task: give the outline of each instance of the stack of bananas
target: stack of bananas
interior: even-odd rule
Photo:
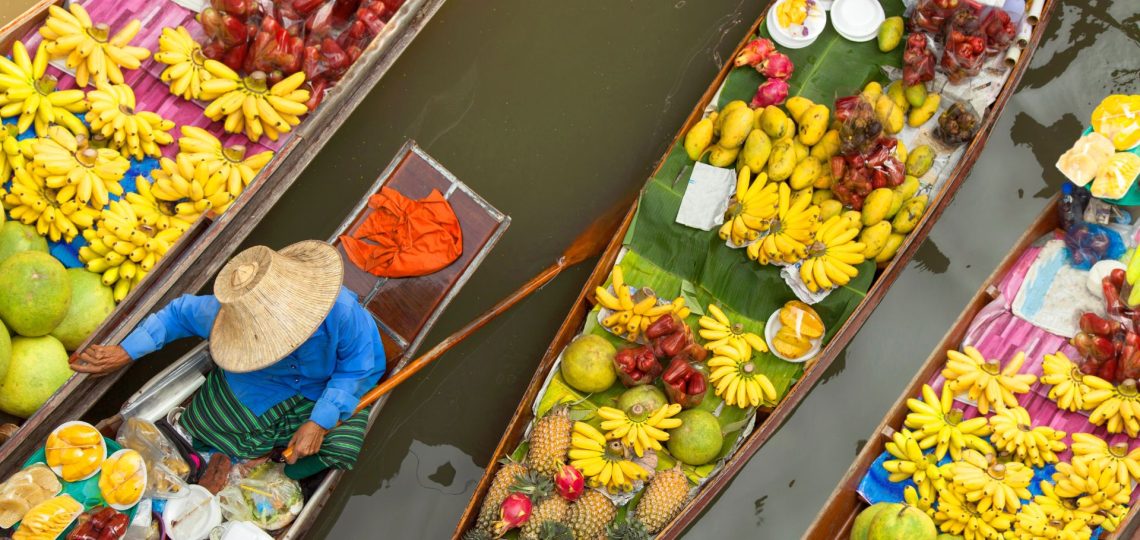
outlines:
[[[787,182],[783,182],[778,185],[778,204],[776,217],[771,219],[767,234],[757,242],[750,244],[746,251],[749,258],[758,261],[764,265],[772,263],[785,263],[792,264],[807,257],[807,246],[813,243],[816,231],[819,227],[819,218],[820,208],[812,203],[811,189],[799,190],[793,195]]]
[[[18,116],[17,132],[21,133],[33,126],[37,135],[44,136],[50,123],[60,124],[76,134],[87,134],[87,129],[76,115],[88,110],[83,91],[76,89],[56,91],[57,78],[45,73],[49,55],[45,50],[45,45],[41,42],[34,59],[30,58],[23,42],[17,41],[12,46],[12,60],[0,55],[0,117],[8,118]]]
[[[725,214],[725,222],[719,230],[720,239],[731,241],[733,245],[740,247],[759,238],[760,234],[770,228],[770,220],[777,215],[779,197],[777,183],[767,183],[767,173],[761,172],[750,184],[751,170],[746,165],[739,171],[735,194]]]
[[[157,62],[167,65],[160,76],[161,80],[169,85],[170,92],[187,100],[200,99],[202,82],[214,78],[205,67],[206,59],[200,46],[182,25],[175,28],[165,27],[159,39],[159,51],[153,56]]]
[[[627,492],[633,490],[633,482],[647,479],[650,472],[627,458],[625,447],[618,441],[609,441],[596,429],[590,425],[582,422],[574,422],[569,454],[570,464],[581,472],[591,487],[604,488],[611,493]]]
[[[1089,389],[1084,380],[1086,376],[1080,370],[1063,352],[1059,351],[1053,354],[1046,354],[1043,359],[1043,374],[1040,379],[1043,384],[1052,385],[1048,395],[1049,399],[1055,401],[1059,408],[1073,412],[1084,409],[1084,395],[1088,393]]]
[[[640,404],[635,404],[629,414],[622,410],[610,407],[600,407],[596,413],[602,419],[601,428],[606,432],[605,436],[607,440],[619,440],[626,446],[633,449],[638,457],[642,457],[647,449],[662,450],[661,442],[670,439],[666,430],[674,429],[683,424],[681,420],[673,417],[681,411],[681,404],[665,404],[654,411],[645,411]]]
[[[1093,461],[1102,470],[1112,470],[1121,484],[1128,484],[1133,480],[1140,481],[1140,448],[1129,450],[1129,444],[1123,441],[1110,445],[1102,439],[1090,433],[1073,433],[1071,449],[1073,453],[1072,462],[1087,468]]]
[[[762,352],[768,352],[768,346],[759,335],[746,331],[742,323],[732,323],[720,308],[713,304],[709,304],[706,309],[708,315],[700,317],[699,322],[700,327],[699,334],[702,338],[708,341],[705,345],[706,350],[712,351],[721,346],[730,345],[743,348],[746,356],[751,357],[753,349]]]
[[[265,73],[256,71],[244,78],[222,63],[208,59],[203,66],[214,77],[201,83],[201,99],[212,100],[203,113],[209,118],[216,121],[224,119],[224,130],[229,133],[244,133],[250,141],[257,142],[263,134],[276,142],[281,133],[286,133],[300,123],[300,117],[309,112],[305,103],[309,100],[310,91],[300,88],[305,81],[304,72],[298,72],[269,87]]]
[[[140,175],[136,180],[136,192],[124,194],[124,198],[138,217],[139,222],[143,225],[162,231],[172,228],[184,232],[193,224],[194,219],[178,214],[174,203],[157,199],[152,192],[150,181]]]
[[[948,465],[953,489],[968,501],[976,503],[978,511],[985,512],[991,508],[1001,511],[1013,512],[1020,508],[1022,499],[1028,499],[1032,497],[1028,487],[1033,478],[1032,469],[1017,461],[999,463],[993,455],[984,455],[974,450],[966,449],[962,455],[962,459]]]
[[[1025,394],[1037,379],[1035,375],[1018,373],[1025,359],[1025,353],[1019,352],[1003,369],[997,360],[989,361],[974,347],[966,346],[962,352],[951,350],[947,351],[948,360],[942,374],[947,379],[946,383],[956,395],[966,393],[969,398],[977,403],[978,410],[983,414],[988,414],[991,408],[1015,407],[1019,405],[1016,394]]]
[[[99,216],[99,212],[88,205],[73,198],[60,197],[62,191],[46,187],[44,177],[29,173],[26,168],[16,168],[14,172],[11,189],[4,197],[4,204],[10,208],[9,213],[12,219],[17,220],[26,225],[34,225],[38,234],[56,242],[70,242],[82,231],[91,227]]]
[[[104,208],[110,200],[110,194],[123,195],[123,189],[120,182],[130,166],[129,161],[112,149],[89,147],[86,136],[77,136],[60,126],[49,126],[46,137],[35,139],[30,146],[33,156],[27,172],[42,179],[46,187],[57,190],[57,200],[62,202],[74,199],[97,210]]]
[[[922,390],[922,399],[911,398],[906,401],[910,411],[905,420],[905,426],[917,430],[919,446],[924,450],[935,448],[934,456],[936,460],[942,460],[948,452],[954,461],[961,460],[962,450],[973,449],[986,454],[994,453],[994,448],[983,438],[990,434],[990,427],[985,417],[981,416],[963,421],[963,410],[953,408],[954,393],[944,384],[940,398],[929,385],[924,384]]]
[[[39,32],[44,39],[47,51],[54,58],[66,58],[67,67],[76,71],[76,83],[82,88],[91,80],[98,84],[122,84],[124,80],[122,69],[138,69],[143,61],[151,55],[146,48],[128,45],[142,27],[140,21],[136,19],[131,21],[117,33],[112,36],[109,27],[103,23],[94,23],[85,9],[76,2],[71,2],[67,10],[54,5],[49,8],[49,15]]]
[[[1137,389],[1137,382],[1132,379],[1127,379],[1117,386],[1095,376],[1085,376],[1082,381],[1090,389],[1083,397],[1085,410],[1092,410],[1088,420],[1095,425],[1105,425],[1109,433],[1125,432],[1131,437],[1140,436],[1140,393]]]
[[[1116,471],[1110,467],[1102,467],[1102,462],[1095,460],[1080,460],[1071,462],[1058,464],[1054,474],[1052,489],[1056,497],[1063,501],[1067,500],[1075,502],[1075,509],[1088,518],[1090,526],[1101,526],[1110,532],[1114,530],[1123,516],[1127,513],[1128,505],[1132,492],[1131,482],[1119,482]]]
[[[942,532],[961,536],[970,540],[1000,540],[1005,538],[1005,533],[1011,529],[1015,515],[993,507],[981,511],[977,505],[967,500],[965,496],[952,489],[939,490],[937,501],[937,509],[934,515],[934,520]]]
[[[752,358],[748,345],[734,341],[716,348],[707,364],[711,372],[709,376],[709,384],[715,384],[714,393],[724,399],[726,405],[744,408],[776,404],[779,396],[773,384],[768,377],[761,373]]]
[[[110,148],[117,150],[140,161],[147,156],[158,157],[162,155],[159,145],[170,145],[174,141],[169,132],[175,126],[174,122],[164,119],[155,113],[148,111],[136,111],[136,101],[134,91],[126,84],[116,84],[112,85],[97,83],[97,89],[87,94],[91,110],[85,115],[92,129],[108,139]]]
[[[225,189],[235,198],[241,195],[245,188],[254,180],[258,173],[274,156],[274,151],[265,151],[247,156],[245,147],[240,145],[226,147],[215,137],[203,129],[192,126],[184,126],[180,129],[182,135],[178,141],[180,152],[186,154],[200,166],[206,167],[209,176],[220,175],[225,178]],[[223,206],[217,211],[225,211]]]
[[[1067,520],[1062,518],[1066,516],[1071,516],[1074,512],[1064,510],[1059,506],[1050,507],[1039,503],[1035,500],[1023,506],[1021,510],[1017,513],[1011,531],[1005,535],[1011,540],[1038,540],[1043,538],[1071,540],[1089,540],[1093,532],[1084,518],[1074,516]]]
[[[611,293],[604,287],[596,287],[595,292],[596,299],[601,306],[614,312],[602,320],[602,325],[616,335],[621,336],[630,341],[636,341],[652,323],[662,316],[672,313],[683,319],[691,314],[690,308],[686,307],[684,297],[679,297],[667,304],[659,305],[659,298],[649,290],[644,289],[638,293],[639,298],[635,301],[620,267],[616,264],[611,272],[611,283],[615,292]]]
[[[1046,463],[1055,463],[1059,460],[1057,453],[1066,451],[1067,445],[1063,442],[1067,433],[1044,426],[1033,427],[1028,411],[1021,407],[1013,407],[999,410],[989,419],[993,432],[992,442],[996,448],[1008,454],[1025,465],[1033,467],[1044,467]]]
[[[164,157],[160,159],[160,167],[150,172],[154,181],[150,187],[150,191],[157,200],[174,204],[175,213],[184,220],[194,222],[198,217],[214,208],[225,208],[233,201],[233,195],[226,189],[227,177],[218,170],[211,175],[209,166],[185,153],[179,153],[174,161]]]
[[[137,286],[183,233],[181,229],[173,227],[162,230],[144,224],[136,213],[133,206],[123,201],[113,201],[102,213],[96,228],[84,231],[84,237],[89,244],[79,249],[79,259],[89,271],[101,274],[103,283],[112,288],[115,302],[122,301],[133,287]]]
[[[21,147],[31,145],[22,145],[21,141],[17,140],[16,126],[8,124],[0,125],[0,185],[6,183],[12,176],[16,169],[24,169],[26,160]],[[29,141],[32,139],[25,139]]]
[[[861,264],[865,259],[864,255],[865,245],[856,240],[862,228],[857,224],[852,225],[847,218],[837,215],[828,219],[819,229],[816,234],[816,242],[810,246],[807,258],[803,262],[800,268],[800,277],[811,292],[815,292],[843,286],[858,275],[858,270],[854,265]]]
[[[917,434],[905,428],[892,434],[891,440],[885,443],[885,449],[893,459],[883,462],[883,467],[889,474],[888,479],[893,482],[902,482],[908,479],[913,480],[917,486],[920,497],[929,500],[935,499],[938,493],[948,486],[947,470],[939,466],[933,454],[925,454],[921,448]]]

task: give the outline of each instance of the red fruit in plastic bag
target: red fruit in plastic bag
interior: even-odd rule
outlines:
[[[260,6],[256,0],[211,0],[210,5],[215,9],[220,10],[244,19],[257,14],[260,10]]]
[[[310,14],[324,3],[324,0],[293,0],[292,7],[299,15],[306,16]]]
[[[1113,383],[1117,383],[1118,361],[1116,358],[1111,358],[1104,361],[1097,370],[1096,376]]]
[[[232,47],[246,42],[249,36],[249,30],[245,22],[231,14],[211,8],[207,8],[199,14],[198,19],[202,26],[208,40],[217,40],[225,47]]]
[[[680,331],[660,338],[660,346],[665,357],[672,357],[680,353],[689,344],[689,339],[686,333]]]
[[[935,67],[935,60],[933,54],[928,48],[927,39],[922,33],[912,33],[907,39],[906,45],[903,56],[903,70],[904,84],[909,86],[933,80]]]
[[[706,375],[697,367],[691,364],[682,357],[674,357],[671,361],[669,367],[663,376],[664,389],[667,396],[671,402],[679,404],[686,409],[700,404],[704,397],[707,387]]]
[[[1135,379],[1140,378],[1140,349],[1125,357],[1121,358],[1119,369],[1119,374],[1122,378],[1131,379]]]
[[[655,339],[665,335],[677,332],[680,328],[680,320],[671,314],[661,316],[661,317],[648,326],[645,332],[645,336],[649,339]]]
[[[306,106],[311,110],[314,110],[320,103],[322,101],[329,83],[325,78],[320,78],[311,82],[312,89],[310,95],[310,99],[306,102]]]

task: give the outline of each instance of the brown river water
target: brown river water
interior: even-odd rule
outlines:
[[[279,247],[302,239],[327,237],[407,138],[414,139],[466,183],[514,219],[510,230],[441,319],[428,345],[460,327],[550,263],[590,221],[642,184],[674,134],[763,4],[736,0],[648,0],[565,2],[522,0],[449,0],[254,233],[249,242]],[[1051,165],[1076,137],[1095,105],[1106,93],[1135,92],[1140,83],[1140,2],[1063,0],[1057,7],[1045,39],[971,175],[912,262],[848,348],[794,414],[687,533],[687,538],[795,538],[803,533],[882,416],[981,283],[1063,181]],[[311,538],[445,538],[450,534],[540,358],[595,261],[571,270],[468,340],[395,392],[371,434],[358,467],[342,484]],[[110,414],[139,384],[189,346],[179,343],[135,368],[91,413],[92,419]],[[0,20],[7,15],[24,0],[4,0]]]

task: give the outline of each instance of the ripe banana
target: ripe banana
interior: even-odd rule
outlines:
[[[4,197],[4,204],[10,208],[9,214],[12,218],[26,225],[34,225],[38,234],[56,242],[70,242],[82,231],[91,227],[99,216],[98,211],[74,199],[61,199],[58,190],[47,187],[42,176],[32,174],[25,168],[15,169],[11,189]]]
[[[45,73],[49,55],[43,42],[38,46],[34,59],[30,58],[22,42],[16,41],[12,48],[12,60],[0,55],[0,118],[18,117],[16,128],[20,134],[32,126],[38,136],[46,135],[48,126],[53,123],[62,125],[76,134],[88,134],[87,128],[75,114],[87,111],[87,105],[83,91],[76,89],[56,91],[57,79],[53,76]]]
[[[774,386],[768,377],[761,373],[751,357],[751,351],[746,344],[733,342],[715,348],[707,364],[710,370],[709,383],[715,385],[714,392],[717,396],[722,397],[727,405],[743,408],[765,405],[775,405],[778,401],[779,396]]]
[[[174,161],[164,157],[160,159],[159,167],[150,173],[154,181],[149,189],[156,200],[174,203],[175,214],[190,222],[197,220],[199,216],[215,208],[226,208],[234,198],[226,188],[227,179],[219,169],[212,173],[209,167],[185,153],[179,153]]]
[[[57,191],[57,200],[61,202],[74,199],[99,211],[108,204],[110,194],[123,195],[123,189],[120,182],[130,165],[126,158],[110,148],[89,148],[86,136],[76,136],[61,126],[49,126],[46,137],[37,139],[31,145],[34,157],[29,168],[31,174],[42,177],[46,186]]]
[[[125,193],[124,198],[131,207],[141,224],[161,231],[172,228],[185,232],[193,224],[193,220],[176,212],[174,203],[157,199],[152,192],[151,183],[145,178],[139,175],[136,179],[137,192]]]
[[[174,140],[168,132],[176,126],[173,121],[167,120],[152,112],[136,110],[136,101],[134,91],[125,84],[112,85],[97,83],[96,90],[89,92],[90,109],[85,118],[90,123],[92,130],[102,134],[109,142],[109,147],[141,161],[147,156],[162,157],[160,146],[171,144]]]
[[[636,300],[624,278],[620,266],[615,265],[611,272],[611,282],[614,292],[600,286],[595,288],[595,297],[601,306],[614,312],[602,320],[602,325],[613,333],[630,341],[636,341],[652,323],[661,317],[672,313],[683,319],[691,314],[690,309],[686,307],[684,297],[678,297],[670,303],[661,305],[657,296],[647,289],[640,291]]]
[[[1012,540],[1038,540],[1044,538],[1064,540],[1087,540],[1091,538],[1092,531],[1087,522],[1080,519],[1076,519],[1066,522],[1052,518],[1041,505],[1036,502],[1032,502],[1023,506],[1016,515],[1012,530],[1007,536]]]
[[[889,473],[888,480],[898,483],[911,479],[917,486],[919,498],[935,499],[939,491],[948,486],[945,468],[938,465],[934,455],[924,453],[919,444],[918,434],[904,428],[892,435],[891,440],[885,443],[885,449],[894,459],[883,461],[883,467]]]
[[[1084,395],[1089,392],[1089,388],[1084,382],[1084,374],[1063,352],[1059,351],[1053,354],[1045,355],[1043,361],[1043,374],[1040,379],[1043,384],[1053,385],[1048,394],[1049,399],[1055,401],[1059,408],[1073,412],[1084,409]]]
[[[681,411],[680,404],[667,404],[654,411],[640,410],[641,405],[634,405],[634,409],[629,416],[622,410],[610,407],[600,407],[596,413],[602,419],[601,428],[605,431],[607,440],[619,440],[627,447],[632,448],[637,456],[642,457],[646,449],[662,450],[661,441],[666,441],[670,438],[666,430],[677,428],[682,424],[681,420],[673,417]]]
[[[1129,436],[1134,438],[1140,435],[1140,392],[1138,394],[1136,380],[1127,379],[1117,386],[1095,376],[1085,375],[1082,380],[1090,389],[1084,396],[1084,410],[1091,411],[1089,422],[1095,425],[1105,425],[1109,433],[1127,432]]]
[[[618,441],[609,441],[596,429],[590,425],[582,422],[574,422],[569,453],[570,464],[582,472],[591,487],[600,488],[605,487],[611,494],[633,491],[633,482],[647,480],[649,472],[636,463],[627,459],[624,446]]]
[[[275,155],[271,150],[247,156],[245,147],[240,145],[224,147],[220,141],[208,132],[200,128],[192,126],[182,126],[181,131],[182,135],[178,141],[180,152],[199,162],[199,166],[206,166],[209,175],[219,174],[225,178],[226,190],[236,199],[256,177],[258,173]],[[224,205],[218,211],[225,211]]]
[[[1013,514],[994,508],[980,510],[976,504],[970,502],[963,496],[949,489],[939,491],[937,502],[937,510],[934,515],[934,520],[941,532],[962,536],[969,540],[1000,540],[1005,538],[1004,534],[1011,528],[1014,518]]]
[[[1140,447],[1130,450],[1128,442],[1120,441],[1111,445],[1094,434],[1077,432],[1071,435],[1072,439],[1071,449],[1073,453],[1072,462],[1081,462],[1085,466],[1095,461],[1101,469],[1114,470],[1118,483],[1127,484],[1132,480],[1140,480]]]
[[[1057,453],[1066,451],[1067,445],[1063,442],[1067,433],[1045,426],[1032,427],[1030,415],[1023,407],[1013,407],[997,411],[988,419],[993,430],[992,443],[999,450],[1010,454],[1021,463],[1031,467],[1044,467],[1046,463],[1055,463],[1059,460]]]
[[[810,189],[792,193],[788,184],[785,182],[778,185],[778,195],[777,216],[771,219],[767,234],[757,242],[750,244],[746,250],[747,256],[763,265],[774,263],[784,263],[791,264],[807,257],[807,246],[813,243],[816,231],[819,227],[819,206],[812,204]]]
[[[1106,514],[1095,510],[1091,511],[1085,511],[1077,505],[1077,500],[1058,495],[1054,484],[1043,480],[1039,485],[1042,493],[1034,497],[1032,504],[1040,508],[1043,513],[1052,521],[1067,525],[1076,522],[1082,522],[1091,527],[1098,527],[1106,522]]]
[[[966,393],[970,399],[975,401],[979,410],[983,415],[988,414],[991,408],[1015,407],[1019,405],[1016,394],[1028,393],[1030,386],[1038,379],[1035,375],[1018,373],[1025,359],[1024,353],[1020,352],[1002,368],[999,360],[987,361],[976,348],[967,345],[962,352],[951,350],[947,352],[948,359],[942,374],[947,380],[947,384],[956,395]]]
[[[169,85],[170,92],[187,100],[200,99],[202,83],[214,77],[204,66],[206,59],[200,46],[182,25],[176,28],[165,27],[159,39],[159,51],[154,54],[155,61],[167,65],[160,76],[161,80]]]
[[[5,124],[0,127],[0,185],[7,183],[11,179],[15,169],[24,169],[26,161],[22,151],[20,141],[17,140],[16,126]]]
[[[1099,514],[1106,517],[1113,515],[1128,504],[1132,491],[1131,483],[1119,483],[1116,471],[1111,468],[1103,468],[1098,461],[1082,461],[1078,462],[1059,463],[1053,476],[1055,494],[1064,499],[1075,499],[1075,505],[1081,511],[1087,514]]]
[[[135,212],[133,206],[123,201],[113,201],[103,211],[97,227],[83,231],[88,245],[80,248],[79,259],[89,271],[101,274],[103,283],[112,288],[115,301],[121,302],[133,288],[139,284],[184,232],[174,227],[161,230],[143,223]]]
[[[953,392],[944,384],[940,398],[931,387],[924,384],[922,390],[922,399],[910,398],[906,403],[911,412],[906,416],[905,425],[909,428],[915,429],[919,440],[919,446],[924,450],[935,448],[935,460],[942,460],[948,452],[953,460],[960,460],[962,450],[969,448],[986,454],[994,453],[994,448],[983,438],[992,433],[985,417],[981,416],[966,420],[962,419],[963,411],[953,407]]]
[[[962,460],[951,463],[948,467],[954,490],[968,501],[976,503],[978,512],[985,512],[992,508],[999,511],[1012,512],[1020,508],[1022,499],[1029,499],[1033,496],[1027,488],[1034,477],[1032,469],[1017,461],[998,463],[992,454],[984,455],[974,450],[968,449],[962,453]]]
[[[150,57],[150,51],[146,48],[128,45],[141,29],[141,21],[133,19],[112,36],[109,26],[104,23],[94,23],[85,9],[76,2],[71,2],[67,10],[54,5],[49,8],[49,15],[39,30],[48,53],[54,58],[66,58],[67,68],[75,70],[77,85],[85,87],[89,80],[99,84],[124,84],[123,69],[139,69],[141,62]]]
[[[750,183],[751,171],[746,165],[739,171],[736,191],[725,214],[725,222],[718,231],[721,239],[731,241],[733,245],[740,247],[759,238],[760,234],[770,228],[770,220],[777,215],[779,195],[776,183],[767,183],[767,173],[762,172]]]
[[[843,286],[859,274],[855,265],[861,264],[865,259],[864,255],[865,245],[856,240],[862,228],[857,224],[853,224],[840,215],[836,215],[827,220],[816,233],[816,241],[809,246],[807,258],[803,262],[800,268],[800,276],[810,291],[814,292]]]
[[[933,518],[935,510],[934,505],[936,499],[920,495],[913,485],[904,487],[904,502],[909,505],[917,508]]]
[[[746,357],[751,357],[753,349],[763,352],[768,352],[768,347],[761,337],[754,333],[746,332],[741,323],[732,323],[719,307],[713,304],[709,304],[706,309],[708,315],[700,317],[699,322],[700,327],[699,334],[702,338],[709,341],[704,346],[711,352],[717,347],[732,344],[743,343]]]
[[[296,72],[269,88],[264,72],[256,71],[245,77],[241,77],[226,65],[211,59],[204,61],[204,67],[214,78],[202,83],[201,99],[212,101],[204,110],[205,115],[215,121],[224,120],[224,131],[231,133],[244,133],[250,141],[257,142],[263,134],[276,142],[281,133],[286,133],[300,123],[300,117],[309,112],[305,103],[309,97],[309,91],[300,88],[305,81],[304,72]]]

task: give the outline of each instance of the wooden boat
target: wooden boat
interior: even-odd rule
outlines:
[[[957,190],[966,179],[979,156],[1000,114],[1016,90],[1017,86],[1042,38],[1043,31],[1056,4],[1055,0],[1043,0],[1038,25],[1013,67],[1007,80],[984,118],[982,126],[941,188],[932,198],[933,202],[915,229],[906,239],[894,259],[878,270],[867,294],[814,359],[809,360],[801,378],[796,380],[775,408],[758,410],[753,429],[715,475],[705,479],[699,490],[656,537],[661,538],[677,538],[693,523],[749,460],[777,430],[863,325],[923,242]],[[528,427],[534,419],[533,405],[544,387],[562,351],[582,330],[596,302],[593,291],[606,283],[612,269],[623,250],[623,245],[638,212],[639,203],[635,202],[573,304],[538,366],[498,445],[490,457],[482,479],[476,487],[452,536],[457,539],[473,527],[501,460],[513,454],[525,438]],[[703,118],[722,90],[733,67],[733,60],[764,25],[765,18],[762,14],[752,25],[690,114],[650,176],[651,181],[658,176],[691,127]],[[834,92],[855,92],[855,88],[843,88]],[[762,13],[769,12],[770,2]]]
[[[435,189],[445,195],[459,219],[463,233],[463,253],[459,259],[441,271],[421,277],[392,279],[379,278],[358,268],[345,258],[345,286],[359,295],[361,304],[373,315],[380,329],[388,361],[387,376],[399,371],[411,360],[440,315],[448,306],[505,232],[511,221],[440,165],[413,142],[409,141],[329,239],[344,254],[339,237],[356,231],[373,210],[367,206],[369,197],[384,187],[392,188],[413,199],[421,199]],[[214,368],[208,350],[208,343],[203,342],[158,374],[126,401],[117,415],[99,423],[99,428],[112,437],[123,421],[130,418],[143,418],[153,421],[165,417],[172,408],[182,405],[205,380],[204,375]],[[346,472],[334,469],[317,478],[306,480],[306,486],[312,486],[304,508],[295,521],[286,529],[276,534],[282,540],[303,538]],[[370,410],[369,430],[387,401],[386,395]]]
[[[996,326],[990,327],[993,311],[987,311],[996,298],[1003,297],[1009,299],[1021,284],[1032,258],[1025,256],[1027,250],[1061,228],[1058,209],[1060,197],[1055,196],[1035,221],[1019,239],[1006,257],[984,282],[907,387],[881,421],[806,533],[805,539],[848,538],[855,516],[869,505],[858,492],[859,485],[877,458],[885,451],[884,446],[895,429],[901,428],[909,410],[906,404],[907,399],[919,395],[923,385],[937,379],[945,365],[947,350],[958,350],[967,338],[973,343],[977,343],[996,330]],[[1115,533],[1106,538],[1135,538],[1140,524],[1138,507],[1134,504]],[[1040,336],[1048,336],[1054,346],[1064,343],[1064,339],[1034,327],[1034,335],[1021,334],[1010,347],[1041,341]],[[1093,431],[1093,426],[1087,422],[1070,429],[1074,432],[1078,427],[1085,431]],[[1010,313],[1005,307],[1001,314]]]
[[[143,282],[133,290],[79,350],[93,343],[116,344],[153,309],[184,293],[198,291],[232,254],[302,172],[441,6],[445,0],[407,0],[315,110],[287,137],[275,156],[224,214],[207,214],[197,221],[158,263]],[[20,424],[19,429],[0,445],[0,476],[12,473],[13,456],[24,455],[63,418],[75,418],[86,412],[122,375],[121,371],[97,378],[76,374],[64,385],[31,417],[22,421],[0,413],[0,423],[13,422]],[[64,0],[39,0],[22,15],[0,28],[0,50],[8,51],[14,42],[38,28],[46,17],[50,5],[63,5]]]

